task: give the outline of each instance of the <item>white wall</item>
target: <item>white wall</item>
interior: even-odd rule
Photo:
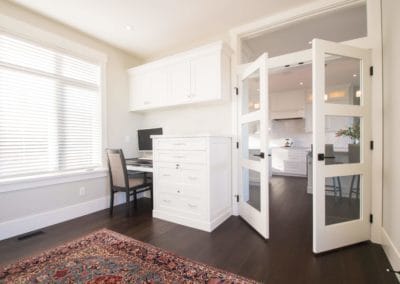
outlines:
[[[136,131],[141,122],[141,115],[128,112],[128,79],[126,69],[137,65],[140,61],[133,56],[73,29],[6,1],[0,1],[0,14],[7,16],[65,38],[103,53],[107,56],[106,78],[107,122],[106,128],[108,143],[108,147],[122,148],[127,156],[136,155],[137,147]],[[0,230],[5,221],[17,221],[21,218],[45,212],[94,200],[99,200],[108,196],[108,178],[103,177],[94,179],[78,181],[70,183],[35,188],[24,190],[0,193]],[[86,189],[86,195],[79,197],[79,189],[83,185]],[[125,141],[126,136],[130,136],[130,142]]]
[[[399,144],[400,140],[400,110],[400,58],[399,54],[400,48],[400,19],[399,15],[400,9],[400,1],[396,0],[382,0],[382,7],[383,51],[383,71],[384,93],[384,158],[383,181],[383,221],[385,249],[393,265],[396,269],[400,270],[400,177],[399,173],[400,167],[400,148]]]
[[[228,135],[232,135],[232,118],[231,114],[232,108],[230,101],[225,103],[201,105],[194,105],[162,110],[157,110],[146,113],[143,116],[142,128],[163,127],[163,134],[175,134],[179,135],[192,134],[205,134]]]

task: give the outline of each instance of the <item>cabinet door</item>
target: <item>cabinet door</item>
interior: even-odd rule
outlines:
[[[152,70],[144,72],[138,72],[134,74],[130,75],[130,105],[131,109],[145,109],[159,106],[163,104],[163,100],[167,95],[168,88],[167,87],[167,74],[166,69],[159,69],[157,70]]]
[[[220,54],[214,53],[200,56],[191,60],[190,64],[191,84],[191,96],[194,101],[200,101],[213,100],[220,99],[222,94],[221,85],[221,69]]]
[[[142,82],[141,95],[139,95],[143,107],[151,107],[160,106],[162,103],[162,99],[167,96],[167,74],[166,69],[158,69],[156,70],[152,70],[145,73],[142,77]]]
[[[130,86],[129,91],[130,89],[129,101],[131,110],[132,109],[136,109],[141,107],[143,103],[142,93],[141,88],[142,90],[142,76],[139,74],[131,74],[129,78],[129,82]]]
[[[182,61],[170,66],[169,71],[169,94],[165,103],[165,104],[169,105],[187,103],[191,101],[190,82],[190,61]]]
[[[168,94],[167,74],[167,70],[166,68],[162,68],[154,71],[151,74],[151,89],[149,99],[150,97],[151,105],[154,106],[161,106],[165,104]]]

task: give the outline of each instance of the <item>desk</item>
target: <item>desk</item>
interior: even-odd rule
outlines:
[[[153,167],[152,163],[144,162],[140,163],[142,162],[138,159],[126,159],[126,167],[128,171],[147,172],[153,173]]]

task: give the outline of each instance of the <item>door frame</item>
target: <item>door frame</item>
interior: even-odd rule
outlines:
[[[242,48],[241,39],[252,35],[274,29],[321,14],[341,8],[343,8],[362,3],[366,3],[367,7],[367,37],[348,41],[342,43],[361,48],[371,49],[371,63],[374,68],[374,75],[371,80],[372,106],[372,137],[374,141],[374,149],[372,152],[372,171],[371,210],[374,217],[374,221],[371,227],[371,241],[377,243],[382,243],[382,205],[383,175],[382,171],[383,163],[383,132],[382,128],[383,118],[383,96],[382,59],[381,55],[382,51],[381,18],[381,5],[380,1],[372,0],[330,0],[323,2],[310,3],[290,10],[257,20],[251,23],[234,28],[230,32],[230,43],[231,47],[234,51],[231,64],[231,70],[232,86],[234,87],[238,86],[238,79],[236,75],[237,70],[241,67],[240,61]],[[232,206],[232,214],[238,216],[238,204],[235,197],[239,191],[238,184],[239,152],[235,145],[238,140],[238,100],[236,94],[236,90],[232,87]],[[271,69],[277,63],[286,62],[282,65],[311,60],[311,49],[306,51],[297,52],[276,57],[270,58],[269,65]]]

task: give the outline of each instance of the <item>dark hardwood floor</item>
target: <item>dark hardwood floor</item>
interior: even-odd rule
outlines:
[[[43,229],[44,233],[18,242],[17,238],[0,241],[0,265],[12,262],[21,257],[36,254],[45,249],[53,247],[101,228],[105,227],[137,239],[174,252],[180,255],[267,283],[398,283],[393,275],[385,271],[389,264],[381,246],[367,242],[316,256],[312,252],[312,219],[311,196],[306,194],[306,180],[302,178],[273,177],[270,191],[271,209],[270,239],[266,242],[246,224],[241,218],[232,216],[212,233],[208,233],[152,218],[149,199],[139,201],[139,210],[131,218],[126,218],[123,205],[117,207],[112,218],[108,217],[108,209]]]

